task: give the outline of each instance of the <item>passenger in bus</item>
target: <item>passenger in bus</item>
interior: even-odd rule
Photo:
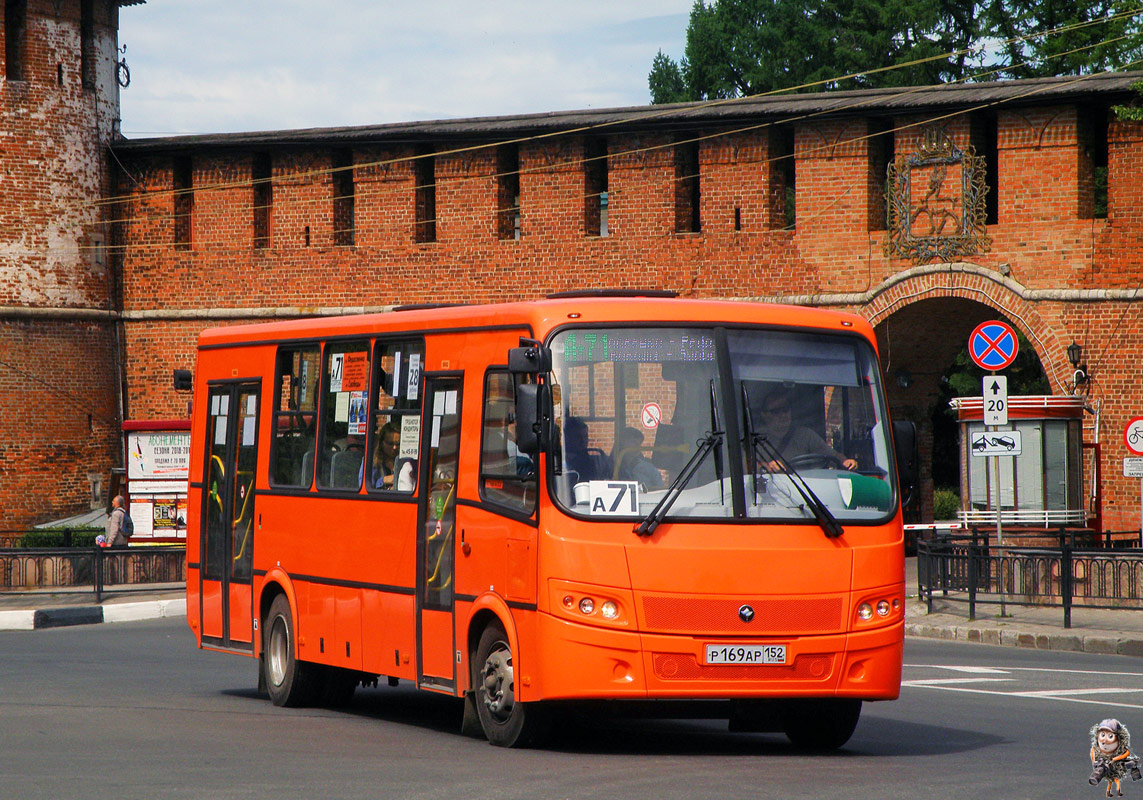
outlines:
[[[611,474],[611,466],[606,455],[600,451],[593,453],[589,445],[589,432],[586,424],[581,417],[567,416],[564,428],[564,437],[565,469],[576,473],[576,480],[580,482],[607,479]]]
[[[834,450],[814,431],[806,427],[792,424],[792,394],[786,389],[777,389],[766,397],[762,410],[762,423],[769,441],[794,468],[800,467],[797,461],[802,460],[805,466],[817,461],[823,467],[842,467],[849,471],[858,467],[857,461]],[[772,473],[785,471],[777,460],[770,460],[765,468]]]
[[[634,428],[624,427],[617,433],[615,445],[611,458],[615,466],[614,475],[621,480],[638,482],[643,490],[658,490],[666,487],[662,472],[643,455],[642,446],[644,439],[643,434]]]
[[[411,491],[414,485],[413,472],[413,461],[406,459],[398,462],[397,455],[399,451],[401,435],[400,428],[397,423],[390,421],[383,425],[376,437],[377,442],[371,466],[371,484],[372,488],[389,489],[396,487],[398,491]]]

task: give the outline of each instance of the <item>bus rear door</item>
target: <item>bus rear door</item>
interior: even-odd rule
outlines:
[[[253,641],[252,575],[256,464],[257,460],[257,427],[260,386],[257,382],[218,382],[210,385],[208,431],[204,445],[206,470],[203,493],[201,561],[200,594],[203,644],[249,652]]]
[[[418,520],[417,564],[418,568],[417,599],[418,686],[454,691],[456,685],[454,605],[455,591],[456,508],[461,412],[462,378],[453,376],[427,376],[423,420],[420,506]]]

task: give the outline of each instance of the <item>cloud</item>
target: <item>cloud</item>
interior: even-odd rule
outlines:
[[[576,108],[639,105],[648,103],[647,74],[656,51],[681,53],[691,0],[575,0],[568,2],[509,0],[478,3],[465,0],[366,2],[362,0],[334,0],[315,15],[313,4],[294,0],[185,0],[153,0],[145,5],[120,10],[120,41],[125,43],[134,81],[122,94],[123,131],[129,136],[240,131],[373,124],[401,121],[543,112]]]

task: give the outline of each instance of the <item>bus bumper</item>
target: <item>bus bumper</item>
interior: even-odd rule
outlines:
[[[784,665],[710,665],[703,663],[706,643],[735,643],[726,637],[700,637],[641,633],[575,624],[540,612],[538,618],[537,668],[533,674],[544,679],[530,681],[533,690],[527,700],[548,700],[582,698],[684,698],[697,699],[791,697],[845,697],[870,700],[895,699],[900,693],[904,621],[881,628],[833,635],[767,638],[762,644],[786,644],[788,657]]]

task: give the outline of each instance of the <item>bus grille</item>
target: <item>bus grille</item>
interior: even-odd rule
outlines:
[[[646,630],[673,633],[765,636],[834,633],[844,631],[843,613],[844,603],[841,596],[788,599],[710,598],[649,595],[642,599]],[[753,619],[747,623],[739,618],[739,608],[748,604],[754,611]]]
[[[832,674],[835,656],[831,654],[805,654],[798,656],[791,665],[701,665],[693,654],[655,653],[653,657],[654,672],[659,679],[680,681],[695,680],[824,680]]]

